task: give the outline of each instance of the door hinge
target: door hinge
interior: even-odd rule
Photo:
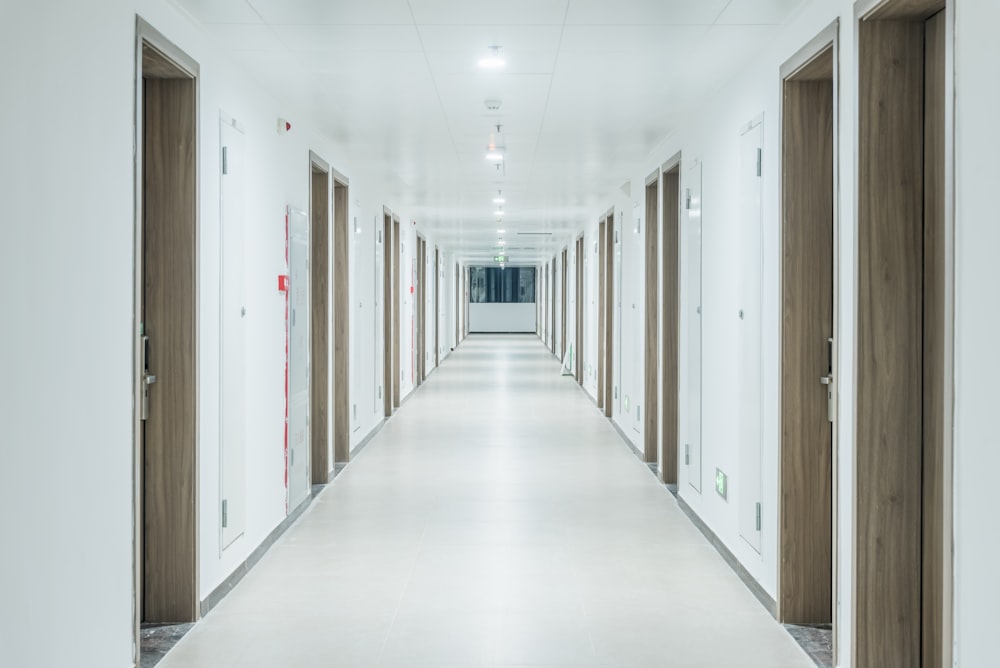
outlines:
[[[227,176],[228,172],[228,147],[224,146],[222,148],[222,174]]]
[[[761,531],[761,515],[762,511],[760,502],[756,503],[755,521],[756,531]]]
[[[228,501],[225,499],[223,499],[221,513],[222,511],[222,528],[228,528]]]
[[[756,177],[762,177],[762,149],[758,147],[757,152]]]
[[[685,444],[685,465],[690,465],[690,444]]]

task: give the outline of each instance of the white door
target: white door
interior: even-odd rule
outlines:
[[[308,218],[303,211],[288,207],[289,284],[288,289],[288,421],[287,429],[288,447],[287,461],[288,479],[288,510],[292,510],[307,498],[310,492],[310,433],[309,429],[310,395],[310,299],[309,232]]]
[[[222,116],[220,123],[220,333],[219,341],[220,379],[220,472],[220,553],[244,534],[246,511],[246,376],[245,239],[245,185],[244,134],[234,120]]]
[[[681,412],[684,461],[687,481],[693,489],[700,493],[702,489],[702,258],[702,167],[700,161],[695,161],[686,174],[685,204],[686,222],[684,232],[686,244],[682,259],[683,303],[683,317],[687,325],[683,333],[682,359],[687,391],[680,394],[685,405]]]
[[[739,464],[738,495],[740,536],[759,554],[761,547],[760,503],[761,499],[761,412],[761,345],[762,267],[763,263],[761,194],[762,150],[762,122],[758,119],[744,127],[741,139],[740,190],[740,307],[735,320],[739,333],[739,356],[737,378],[739,402]]]

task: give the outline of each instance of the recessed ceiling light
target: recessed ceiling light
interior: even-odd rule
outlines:
[[[485,69],[499,69],[505,67],[506,61],[500,55],[500,46],[497,45],[488,47],[490,55],[478,61],[478,67]]]
[[[504,229],[498,229],[497,232],[498,234],[502,234],[506,232],[505,231]]]
[[[492,202],[495,204],[501,205],[505,203],[505,199],[502,195],[502,191],[498,189],[498,196],[494,198],[493,198]]]
[[[487,160],[498,162],[502,162],[504,158],[503,149],[501,148],[494,148],[492,149],[488,149],[485,156]]]

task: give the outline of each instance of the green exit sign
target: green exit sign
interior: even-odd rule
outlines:
[[[493,258],[495,262],[505,262],[507,261],[507,257],[503,255],[498,255]]]
[[[727,475],[717,468],[716,472],[715,485],[717,493],[724,499],[727,499]]]

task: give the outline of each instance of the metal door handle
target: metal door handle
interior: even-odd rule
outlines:
[[[157,380],[157,376],[150,374],[144,374],[144,381],[146,385],[150,385],[154,384]]]
[[[828,385],[832,384],[833,380],[833,379],[832,375],[825,375],[820,377],[819,382],[824,385]]]

